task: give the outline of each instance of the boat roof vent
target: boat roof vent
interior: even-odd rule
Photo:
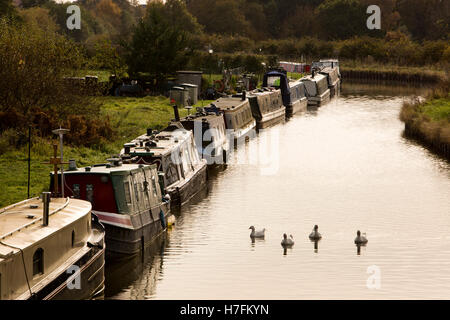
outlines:
[[[111,157],[113,158],[108,158],[107,161],[108,161],[110,166],[113,167],[120,167],[122,164],[122,159],[117,157]]]

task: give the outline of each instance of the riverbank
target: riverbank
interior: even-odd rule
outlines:
[[[358,80],[387,81],[392,81],[419,84],[436,84],[444,80],[446,75],[446,71],[442,69],[438,69],[437,67],[426,66],[422,67],[406,66],[373,64],[365,62],[349,61],[342,61],[340,67],[340,71],[343,79]]]
[[[104,163],[107,158],[119,152],[123,144],[144,133],[148,127],[158,130],[164,128],[173,117],[173,111],[168,98],[160,96],[159,97],[149,96],[141,98],[127,97],[116,97],[107,96],[98,98],[102,105],[101,110],[102,115],[109,116],[112,126],[116,131],[116,139],[95,148],[64,145],[64,160],[75,159],[78,166],[85,166],[97,163]],[[0,208],[27,198],[27,169],[28,145],[23,145],[18,148],[9,144],[11,135],[15,135],[15,131],[9,130],[0,135],[0,180],[2,184],[2,191],[0,195]],[[53,154],[52,145],[56,140],[32,137],[31,166],[31,185],[30,196],[36,196],[48,189],[49,181],[49,173],[53,168],[49,165],[45,164]],[[187,109],[180,109],[180,116],[187,115]],[[201,101],[195,106],[201,106]],[[210,101],[203,101],[204,105]]]
[[[412,101],[405,101],[402,107],[400,118],[405,124],[405,134],[409,137],[415,138],[446,158],[450,160],[450,82],[448,79],[441,82],[439,86],[434,89],[424,100],[416,99]]]

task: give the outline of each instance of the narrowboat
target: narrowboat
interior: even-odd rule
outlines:
[[[180,121],[184,128],[193,132],[195,142],[199,156],[207,161],[208,165],[222,164],[226,163],[227,157],[227,153],[229,146],[225,125],[224,116],[222,111],[216,110],[213,112],[207,112],[202,108],[197,108],[197,112],[184,118],[180,119]]]
[[[285,70],[273,70],[266,73],[263,78],[263,87],[272,87],[276,89],[280,89],[282,98],[283,104],[286,108],[286,117],[291,117],[296,113],[301,111],[305,111],[307,106],[307,100],[305,96],[302,96],[302,85],[297,81],[290,82],[288,78]]]
[[[327,77],[328,87],[330,90],[330,97],[334,97],[335,95],[339,95],[340,91],[340,80],[337,68],[333,68],[327,67],[319,71],[319,73],[326,76]]]
[[[315,69],[332,68],[337,68],[338,77],[341,78],[340,70],[339,65],[339,60],[335,59],[320,59],[319,61],[313,62],[312,63],[311,67],[312,69],[317,68]]]
[[[156,164],[158,172],[162,172],[164,189],[170,196],[171,209],[178,208],[186,203],[200,191],[206,187],[207,173],[207,163],[205,159],[201,159],[199,156],[193,134],[190,130],[185,129],[180,122],[170,122],[168,127],[159,132],[148,129],[146,134],[140,136],[128,143],[126,143],[120,153],[120,156],[123,161],[128,163],[149,164]]]
[[[239,97],[222,97],[215,101],[204,109],[208,112],[216,112],[221,111],[224,115],[225,126],[227,130],[227,134],[230,136],[230,140],[238,141],[242,141],[251,137],[254,133],[252,130],[256,129],[256,122],[252,115],[250,104],[244,91],[243,95]]]
[[[308,106],[318,106],[322,105],[326,103],[330,100],[330,90],[328,86],[327,76],[320,74],[318,74],[313,71],[313,73],[300,79],[304,83],[306,91],[307,100],[308,102]]]
[[[283,104],[281,96],[281,91],[271,88],[265,88],[261,89],[258,89],[251,92],[247,95],[249,100],[253,117],[256,121],[257,125],[257,129],[263,129],[269,127],[285,120],[285,112],[286,108]]]
[[[0,210],[0,300],[75,300],[99,298],[103,297],[104,285],[105,245],[104,241],[105,231],[102,225],[91,211],[91,203],[79,199],[63,198],[51,198],[49,192],[44,192],[41,198],[30,199],[11,205]]]
[[[77,168],[73,160],[70,161],[69,168],[64,174],[64,193],[76,199],[82,199],[90,202],[94,213],[105,227],[106,233],[107,254],[110,258],[122,255],[131,255],[139,253],[165,229],[170,215],[170,200],[162,193],[160,181],[156,165],[130,164],[123,164],[120,158],[111,158],[107,164],[100,164],[82,168]],[[50,186],[53,188],[53,178]]]

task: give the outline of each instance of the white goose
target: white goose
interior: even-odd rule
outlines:
[[[250,226],[249,229],[253,230],[252,231],[250,235],[251,238],[264,238],[265,234],[265,228],[264,228],[261,230],[255,230],[255,228],[254,226]]]
[[[285,246],[288,247],[293,246],[294,244],[293,236],[291,234],[289,238],[288,238],[286,233],[284,233],[283,236],[283,241],[282,239],[281,244],[284,248]]]
[[[367,237],[366,239],[366,235],[364,232],[361,236],[361,233],[358,229],[357,234],[357,236],[354,241],[356,243],[354,244],[361,245],[365,245],[368,241]]]
[[[312,240],[320,240],[322,237],[320,233],[318,231],[318,225],[315,225],[313,231],[310,233],[309,238]]]

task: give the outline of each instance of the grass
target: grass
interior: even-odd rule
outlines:
[[[421,112],[429,117],[433,121],[450,120],[450,100],[447,96],[447,98],[439,98],[430,100],[424,103],[421,107]]]
[[[442,81],[427,97],[425,101],[420,101],[418,98],[413,101],[405,101],[402,107],[400,118],[405,124],[405,128],[407,133],[418,138],[426,144],[429,145],[448,158],[450,157],[450,82],[448,79]]]
[[[79,77],[83,77],[87,75],[93,76],[97,76],[99,82],[105,82],[109,81],[109,77],[111,73],[110,71],[106,70],[81,70],[77,73]]]
[[[124,143],[146,132],[146,128],[163,129],[173,117],[173,109],[167,97],[145,97],[141,98],[127,97],[114,97],[106,96],[98,98],[102,105],[101,111],[102,115],[109,116],[112,125],[117,131],[117,139],[103,146],[100,150],[84,147],[64,146],[64,160],[75,159],[79,167],[103,162],[113,154],[118,154]],[[27,145],[17,149],[13,147],[2,146],[3,151],[0,155],[0,180],[2,184],[2,191],[0,195],[0,208],[27,198]],[[53,170],[52,166],[45,164],[53,154],[52,144],[57,140],[33,137],[31,160],[31,185],[30,196],[37,196],[43,191],[47,191],[50,182],[49,173]],[[187,109],[180,108],[180,116],[187,116]],[[203,106],[201,100],[195,107]],[[0,136],[0,142],[5,140],[5,137]],[[204,101],[204,106],[212,101]]]
[[[422,74],[430,76],[437,76],[442,79],[447,75],[444,69],[436,65],[422,66],[402,66],[390,64],[382,64],[373,62],[365,61],[349,60],[345,60],[340,62],[340,67],[341,71],[362,71],[385,72],[394,72],[400,74]]]

